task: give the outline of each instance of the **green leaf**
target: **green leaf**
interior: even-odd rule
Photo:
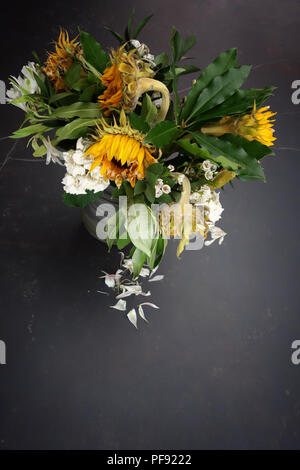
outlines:
[[[86,118],[97,118],[101,117],[101,113],[100,108],[98,103],[77,102],[67,106],[63,106],[56,109],[52,112],[53,117],[58,118],[71,119],[75,117]]]
[[[127,246],[131,241],[127,234],[126,238],[119,238],[117,241],[117,247],[120,251],[121,250]]]
[[[96,124],[97,120],[93,119],[86,119],[78,118],[69,123],[57,130],[56,134],[58,138],[58,142],[67,139],[76,139],[84,135],[89,127],[94,127]]]
[[[121,44],[123,44],[125,41],[125,39],[118,33],[114,31],[108,27],[104,26],[104,30],[105,29],[111,33],[120,43]]]
[[[146,188],[144,192],[144,193],[146,197],[150,203],[151,205],[154,202],[155,198],[155,187],[151,184],[147,183]],[[157,177],[154,178],[157,179]]]
[[[191,65],[186,65],[188,66],[176,67],[175,68],[175,73],[176,77],[191,73],[194,73],[200,70],[199,67],[198,67]],[[173,73],[170,71],[164,75],[164,79],[168,81],[173,79]]]
[[[261,106],[261,105],[272,93],[276,88],[271,86],[263,89],[253,89],[239,90],[235,92],[232,96],[227,99],[221,104],[206,112],[200,115],[201,121],[207,121],[212,119],[219,118],[230,115],[245,114],[253,108],[254,102],[256,102],[257,107]]]
[[[131,33],[132,23],[134,15],[134,8],[130,16],[127,26],[125,30],[125,37],[126,41],[129,41],[131,38]]]
[[[21,128],[13,132],[13,133],[10,137],[14,139],[22,138],[37,134],[42,134],[53,129],[53,127],[42,124],[36,124]]]
[[[231,68],[222,75],[215,77],[203,91],[199,95],[195,103],[195,106],[188,119],[189,122],[193,118],[198,120],[200,114],[222,103],[236,91],[244,82],[250,73],[251,67],[249,66],[242,66],[237,68]]]
[[[141,116],[143,120],[150,124],[155,120],[158,111],[156,107],[152,102],[150,96],[146,92],[143,97],[143,99],[141,111]]]
[[[55,94],[49,98],[49,104],[53,104],[65,99],[71,98],[77,101],[78,99],[78,98],[77,94],[72,93],[68,92],[63,92],[61,93]]]
[[[224,156],[230,161],[237,163],[243,170],[242,175],[246,176],[248,174],[253,179],[261,178],[264,179],[264,174],[262,169],[257,160],[264,156],[273,153],[270,149],[256,141],[251,142],[239,136],[227,134],[219,138],[202,134],[191,133],[193,136],[197,143],[203,146],[214,156]]]
[[[63,199],[65,203],[69,206],[83,208],[83,207],[101,197],[103,193],[103,191],[95,193],[92,191],[88,190],[87,189],[86,194],[72,194],[64,192],[63,195]]]
[[[176,64],[186,53],[189,50],[195,45],[196,41],[196,37],[194,36],[187,37],[185,40],[182,40],[178,31],[174,28],[173,29],[173,33],[171,39],[171,44],[173,60],[173,63]]]
[[[136,39],[142,30],[151,18],[152,18],[153,14],[151,14],[141,21],[136,28],[133,35],[133,39]]]
[[[140,116],[133,112],[128,115],[130,124],[133,128],[145,134],[149,131],[150,127],[148,123]]]
[[[237,65],[237,48],[232,48],[221,54],[210,64],[206,68],[201,74],[196,83],[192,88],[188,95],[180,116],[180,120],[186,121],[192,112],[196,103],[197,99],[202,91],[206,88],[211,81],[216,77],[223,74],[231,68]]]
[[[127,228],[128,234],[131,240],[134,245],[148,256],[151,257],[151,247],[153,238],[155,238],[155,229],[153,217],[145,204],[134,204],[129,208],[128,213],[128,221]]]
[[[81,43],[84,53],[86,60],[101,73],[103,72],[106,67],[109,60],[108,56],[97,41],[88,33],[80,30]]]
[[[185,138],[184,139],[178,140],[177,143],[180,147],[184,149],[187,153],[200,158],[204,160],[209,159],[211,156],[207,149],[202,147],[200,147],[195,143],[191,143],[189,139]]]
[[[136,248],[133,255],[132,259],[133,267],[133,273],[134,277],[137,277],[139,274],[145,262],[146,256],[146,254],[142,251],[140,249]]]
[[[95,93],[97,88],[96,84],[93,84],[84,89],[80,95],[79,98],[80,101],[89,103],[90,102],[91,102]]]
[[[46,97],[49,97],[49,92],[47,87],[43,80],[41,79],[39,75],[34,72],[32,72],[35,79],[41,91],[41,94]]]
[[[74,62],[66,74],[64,78],[66,84],[68,88],[73,89],[74,84],[79,81],[81,73],[82,68],[80,63],[78,62]]]
[[[146,187],[146,185],[145,181],[140,181],[138,180],[135,185],[134,190],[134,195],[136,196],[141,194],[145,191]]]
[[[163,68],[167,67],[169,63],[169,58],[167,54],[166,53],[162,53],[155,57],[155,63],[158,67]]]
[[[176,124],[170,121],[164,121],[158,123],[151,129],[147,135],[144,140],[145,143],[152,143],[156,147],[160,148],[164,146],[169,144],[172,140],[177,132],[177,128]]]

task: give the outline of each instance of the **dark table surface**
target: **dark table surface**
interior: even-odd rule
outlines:
[[[74,34],[78,25],[90,32],[106,47],[117,44],[103,26],[121,30],[134,5],[139,19],[151,13],[154,17],[141,36],[155,54],[167,49],[173,24],[184,34],[197,34],[198,42],[192,54],[203,67],[225,49],[237,45],[241,63],[255,64],[247,86],[260,87],[272,84],[279,87],[271,101],[272,110],[278,111],[275,156],[263,160],[267,182],[236,183],[234,189],[228,188],[221,195],[224,211],[221,225],[228,234],[222,246],[215,244],[198,252],[185,252],[180,261],[176,259],[176,243],[170,243],[160,270],[166,279],[151,285],[152,299],[161,309],[147,311],[151,324],[141,323],[137,332],[123,313],[107,308],[114,300],[95,292],[102,289],[101,270],[115,271],[119,257],[118,253],[107,254],[106,246],[95,240],[82,227],[78,210],[63,205],[61,183],[63,168],[53,164],[46,167],[43,160],[33,160],[26,143],[4,139],[21,123],[22,113],[12,106],[0,105],[1,133],[0,191],[1,197],[0,252],[0,337],[7,345],[7,365],[0,365],[0,449],[177,449],[256,448],[273,449],[300,448],[300,367],[291,363],[291,343],[300,336],[299,285],[299,180],[300,168],[299,107],[291,103],[291,83],[300,78],[299,42],[300,4],[299,0],[242,0],[130,1],[55,1],[48,3],[25,2],[21,5],[5,1],[5,20],[1,22],[0,35],[2,45],[1,80],[16,74],[30,58],[33,48],[42,55],[63,26]],[[191,85],[188,77],[182,87]]]

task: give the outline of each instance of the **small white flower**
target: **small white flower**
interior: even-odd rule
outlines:
[[[37,83],[33,73],[39,76],[39,77],[43,82],[45,79],[44,75],[39,71],[37,64],[30,62],[25,66],[24,65],[21,71],[23,78],[20,74],[18,78],[12,77],[11,83],[12,87],[7,91],[8,102],[13,104],[18,107],[24,110],[25,112],[29,110],[29,105],[26,103],[13,103],[13,100],[17,99],[30,94],[40,93],[40,89]]]
[[[156,186],[162,186],[163,184],[163,180],[160,178],[158,178],[156,182]]]
[[[52,162],[57,163],[61,165],[63,165],[64,164],[60,161],[63,159],[63,152],[60,151],[52,145],[52,144],[49,137],[47,139],[43,138],[43,143],[47,151],[46,162],[47,166],[52,160]]]
[[[166,184],[162,186],[162,192],[166,194],[169,194],[171,191],[171,187],[168,185]]]
[[[211,170],[207,170],[205,173],[205,178],[208,180],[212,180],[214,176],[213,172]]]
[[[155,197],[158,198],[163,194],[163,192],[161,188],[156,186],[155,189]]]
[[[101,170],[98,165],[90,174],[89,170],[91,166],[92,160],[89,156],[84,156],[86,148],[90,145],[90,142],[80,138],[76,144],[76,150],[71,150],[67,152],[63,152],[63,157],[67,173],[62,182],[63,183],[65,192],[72,194],[86,194],[87,189],[96,193],[105,190],[110,183],[109,180],[105,180],[101,174]],[[67,178],[67,176],[73,176],[74,180]]]
[[[195,203],[199,201],[201,197],[199,193],[197,192],[195,192],[191,194],[190,197],[190,201],[191,203]]]
[[[204,162],[203,160],[202,167],[202,168],[204,171],[205,172],[209,170],[211,170],[211,166],[212,164],[210,160],[205,160]]]
[[[218,167],[215,163],[212,163],[211,166],[211,171],[216,172],[216,171]]]
[[[175,168],[172,164],[169,164],[167,168],[168,168],[170,172],[172,172],[176,169]]]
[[[181,174],[178,176],[178,182],[181,186],[182,185],[185,175]]]

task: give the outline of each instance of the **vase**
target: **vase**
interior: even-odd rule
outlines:
[[[97,224],[105,217],[107,217],[107,214],[101,215],[97,215],[97,211],[98,207],[102,204],[112,204],[117,212],[119,206],[118,199],[111,199],[113,188],[110,186],[108,186],[100,198],[90,203],[84,207],[81,211],[82,220],[83,224],[86,229],[93,237],[102,242],[106,243],[106,237],[101,238],[97,232]]]

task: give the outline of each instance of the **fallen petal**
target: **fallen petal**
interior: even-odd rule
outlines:
[[[164,280],[164,275],[158,275],[154,276],[155,277],[149,279],[149,282],[153,282],[162,280],[163,278]]]
[[[149,323],[144,314],[144,312],[142,306],[143,305],[139,305],[138,308],[138,312],[141,318],[148,323]]]
[[[112,308],[122,311],[125,311],[126,309],[126,301],[120,299],[115,305],[109,307]]]
[[[156,309],[160,309],[158,308],[160,307],[154,304],[149,302],[144,302],[141,304],[139,305],[142,306],[146,305],[152,307]]]
[[[127,315],[127,316],[129,320],[135,327],[137,330],[137,316],[136,311],[137,310],[133,309],[131,310],[130,310],[128,314]]]

